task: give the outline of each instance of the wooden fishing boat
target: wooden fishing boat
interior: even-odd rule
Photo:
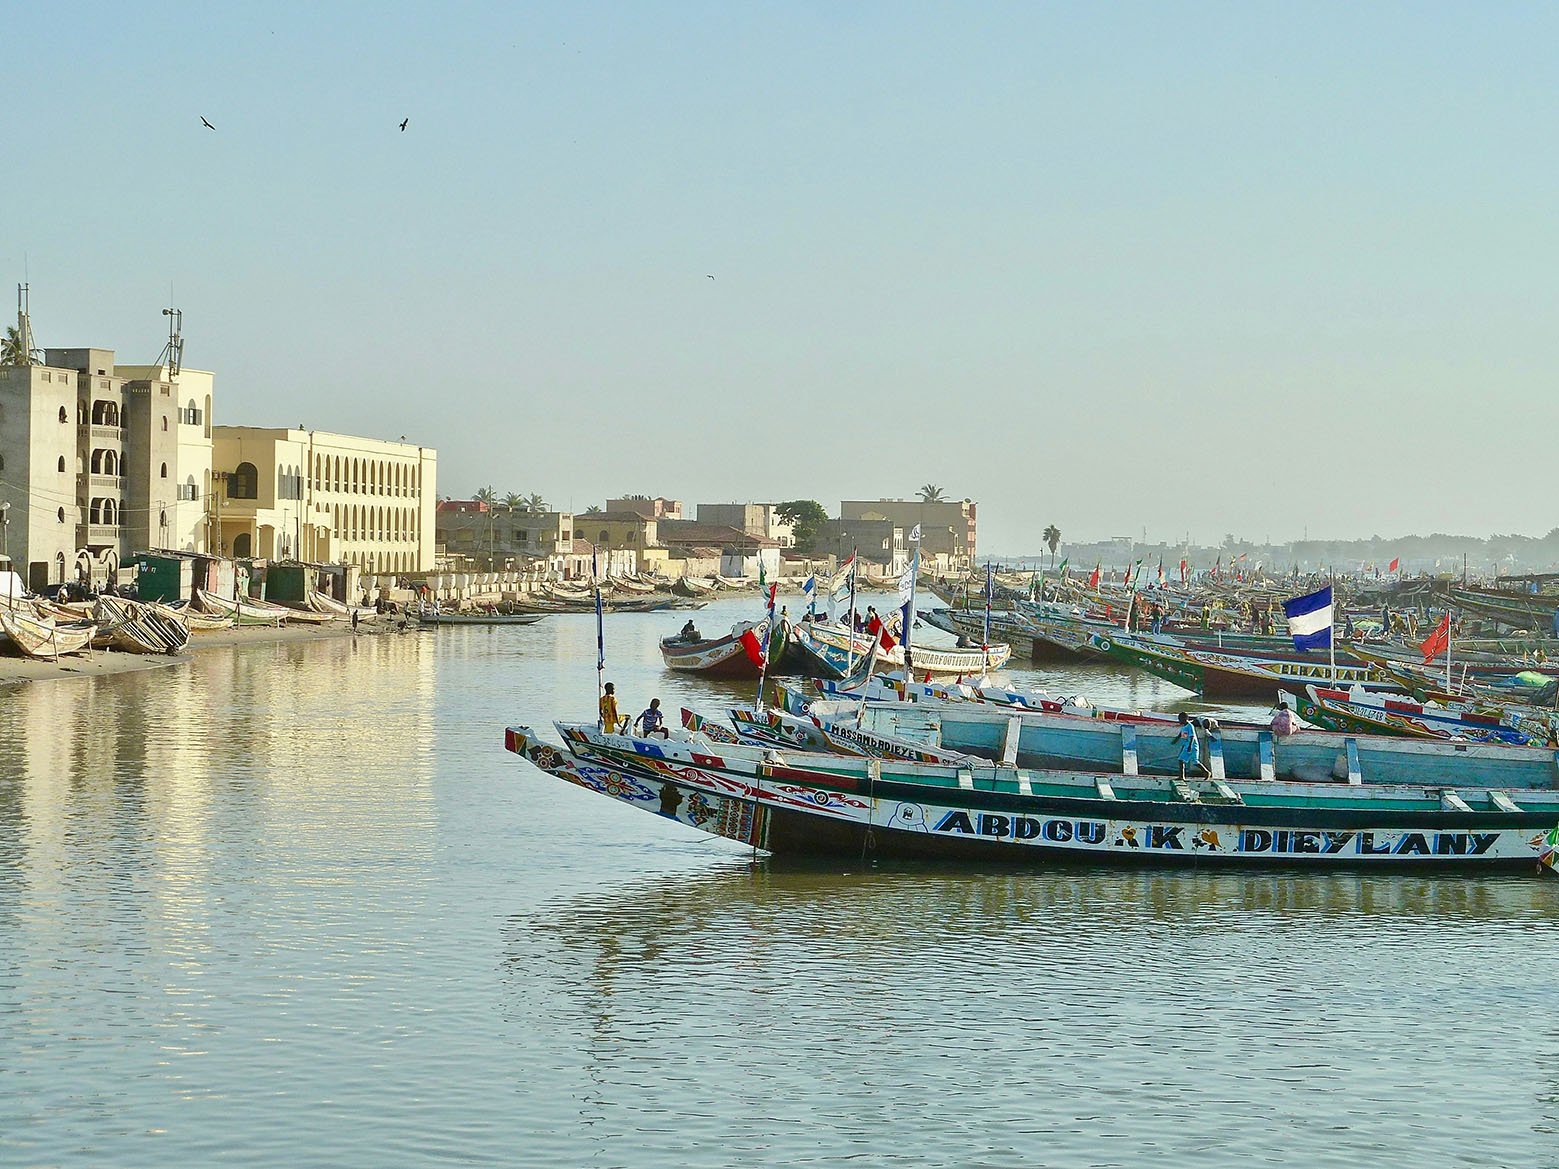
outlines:
[[[505,747],[552,776],[669,820],[779,855],[937,859],[1038,864],[1059,860],[1243,866],[1297,865],[1318,868],[1416,868],[1445,872],[1492,868],[1540,872],[1548,833],[1559,820],[1559,791],[1523,791],[1520,804],[1499,792],[1466,793],[1452,801],[1443,789],[1413,785],[1309,784],[1276,781],[1190,780],[1125,772],[1036,771],[1002,763],[956,765],[848,757],[710,741],[678,731],[670,741],[603,734],[592,724],[556,723],[564,747],[545,742],[527,725],[506,728]]]
[[[1406,695],[1342,690],[1311,685],[1295,696],[1289,696],[1290,705],[1306,722],[1335,731],[1433,739],[1455,739],[1464,741],[1541,747],[1551,742],[1555,726],[1534,711],[1482,707],[1467,703],[1426,703]]]
[[[100,638],[106,632],[110,648],[128,652],[150,654],[174,654],[183,649],[189,641],[190,632],[182,621],[167,614],[161,607],[102,594],[96,601],[96,615]]]
[[[232,628],[235,623],[234,616],[204,613],[195,608],[186,600],[181,600],[171,604],[147,603],[167,617],[181,622],[192,634],[218,631]]]
[[[78,653],[88,649],[97,629],[94,622],[63,623],[35,616],[19,608],[0,608],[0,629],[14,648],[24,656],[45,660],[56,660],[60,655]]]
[[[673,670],[698,673],[711,677],[757,679],[760,674],[760,667],[741,640],[744,633],[751,631],[761,645],[767,643],[768,621],[738,622],[726,636],[710,639],[691,639],[678,635],[661,639],[660,650],[666,667]]]
[[[193,601],[205,612],[233,618],[239,626],[257,625],[272,626],[282,626],[294,612],[284,607],[246,597],[230,598],[196,588]]]
[[[1153,674],[1207,698],[1275,697],[1279,690],[1291,690],[1312,683],[1379,688],[1387,683],[1369,664],[1344,664],[1340,659],[1335,667],[1323,656],[1293,652],[1286,655],[1245,653],[1186,645],[1169,636],[1134,635],[1118,631],[1091,634],[1090,642],[1103,656]]]
[[[774,709],[731,708],[727,714],[740,742],[785,748],[863,757],[898,759],[930,763],[968,763],[971,757],[901,738],[866,731],[846,720],[827,722],[815,717],[793,715]],[[684,711],[684,726],[688,725],[690,712]]]

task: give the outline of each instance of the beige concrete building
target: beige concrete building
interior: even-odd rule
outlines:
[[[116,577],[119,565],[134,553],[152,548],[205,549],[201,511],[210,463],[209,420],[212,373],[185,369],[173,378],[165,366],[116,366],[112,349],[46,349],[41,365],[0,367],[0,502],[9,503],[0,539],[31,589],[42,589],[72,578],[101,584]],[[195,405],[188,413],[179,403],[186,393]]]
[[[701,523],[729,526],[754,536],[761,536],[774,541],[782,548],[795,546],[793,524],[779,517],[779,503],[699,503],[696,509],[696,520]]]
[[[918,524],[921,529],[922,564],[933,564],[949,569],[966,569],[972,565],[976,554],[976,504],[969,500],[941,502],[925,502],[917,500],[883,499],[874,501],[843,501],[840,506],[840,521],[867,520],[889,520],[909,534]]]
[[[447,562],[484,568],[491,571],[503,568],[526,568],[563,578],[566,573],[566,558],[573,550],[574,514],[569,512],[527,511],[476,500],[442,500],[436,506],[436,542]]]
[[[229,556],[355,564],[368,574],[432,571],[435,561],[436,451],[411,444],[299,429],[221,426],[213,428],[213,477],[217,486],[209,515],[216,550]]]

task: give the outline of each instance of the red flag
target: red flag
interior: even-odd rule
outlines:
[[[1188,563],[1186,559],[1182,558],[1179,565],[1180,578],[1183,584],[1187,580],[1188,574]]]
[[[896,641],[885,626],[879,631],[879,643],[884,651],[890,651],[894,648]]]
[[[1398,571],[1400,563],[1400,558],[1394,558],[1388,566],[1388,572],[1394,572]]]
[[[1449,646],[1450,636],[1450,617],[1448,612],[1427,638],[1420,646],[1426,664],[1447,650]]]
[[[762,669],[765,661],[763,644],[754,627],[749,627],[742,633],[738,639],[752,663]]]
[[[1095,567],[1089,578],[1089,589],[1097,589],[1100,581],[1100,566],[1097,562]]]

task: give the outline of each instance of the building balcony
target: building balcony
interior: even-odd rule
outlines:
[[[113,492],[122,494],[126,486],[126,478],[122,476],[115,476],[92,473],[87,477],[94,496],[103,492]]]
[[[83,545],[89,547],[97,546],[116,545],[121,541],[122,529],[119,525],[93,523],[85,525],[77,525],[77,539]]]
[[[92,439],[121,444],[124,439],[124,427],[110,426],[99,424],[92,424],[81,429],[87,430]]]

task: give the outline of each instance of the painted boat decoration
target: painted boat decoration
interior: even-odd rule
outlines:
[[[1289,865],[1383,870],[1405,866],[1443,872],[1495,868],[1540,872],[1550,829],[1559,821],[1559,791],[1530,791],[1519,806],[1486,793],[1453,806],[1439,789],[1404,786],[1179,780],[1175,777],[1029,770],[998,764],[953,766],[815,754],[692,739],[648,740],[600,733],[593,724],[558,724],[564,748],[543,741],[526,725],[506,728],[505,747],[554,777],[682,824],[779,855],[935,859],[1040,864],[1061,860],[1244,866]]]
[[[738,741],[752,744],[854,756],[906,760],[929,763],[959,763],[969,761],[962,753],[942,750],[909,740],[862,730],[853,717],[835,718],[827,714],[799,717],[771,709],[733,708],[727,714],[736,731]]]

